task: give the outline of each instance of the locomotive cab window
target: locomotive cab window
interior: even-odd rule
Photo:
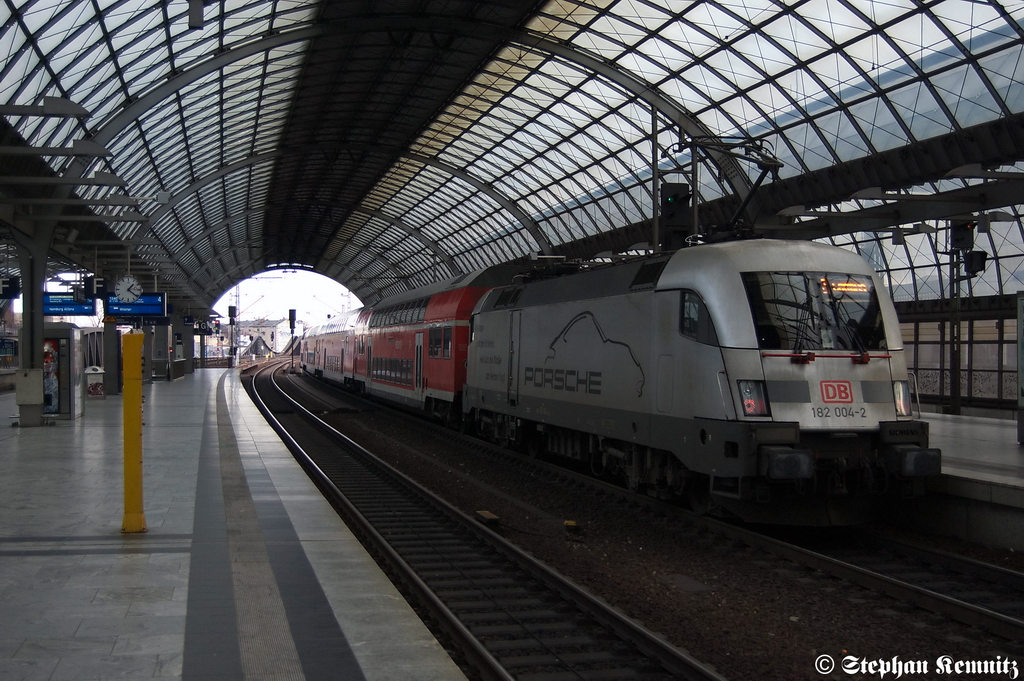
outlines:
[[[717,335],[707,307],[700,297],[696,292],[683,290],[681,296],[680,331],[683,335],[693,339],[700,343],[708,345],[718,345]]]
[[[877,294],[871,277],[867,275],[817,272],[746,272],[742,275],[760,348],[786,350],[797,352],[826,349],[845,350],[857,352],[886,349],[885,329]]]

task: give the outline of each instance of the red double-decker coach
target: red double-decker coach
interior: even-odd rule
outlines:
[[[302,340],[302,361],[304,371],[322,379],[393,402],[425,411],[445,421],[458,416],[466,373],[466,362],[470,331],[469,319],[476,303],[491,288],[511,284],[522,267],[502,265],[485,269],[381,300],[378,304],[358,310],[347,317],[310,330]]]

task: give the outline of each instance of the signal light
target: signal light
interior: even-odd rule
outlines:
[[[969,251],[973,247],[975,230],[977,223],[972,220],[955,220],[950,222],[950,246],[951,250]]]
[[[663,183],[661,187],[661,214],[662,222],[667,226],[683,226],[687,224],[689,216],[688,208],[691,196],[690,186],[686,183]]]

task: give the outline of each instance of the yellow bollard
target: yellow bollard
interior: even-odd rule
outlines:
[[[123,391],[124,489],[124,514],[121,533],[147,532],[143,506],[143,460],[142,433],[143,411],[142,403],[143,365],[142,351],[145,334],[127,334],[122,336]]]

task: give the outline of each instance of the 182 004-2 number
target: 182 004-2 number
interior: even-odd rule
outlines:
[[[866,408],[862,407],[811,407],[813,417],[820,418],[866,418]]]

